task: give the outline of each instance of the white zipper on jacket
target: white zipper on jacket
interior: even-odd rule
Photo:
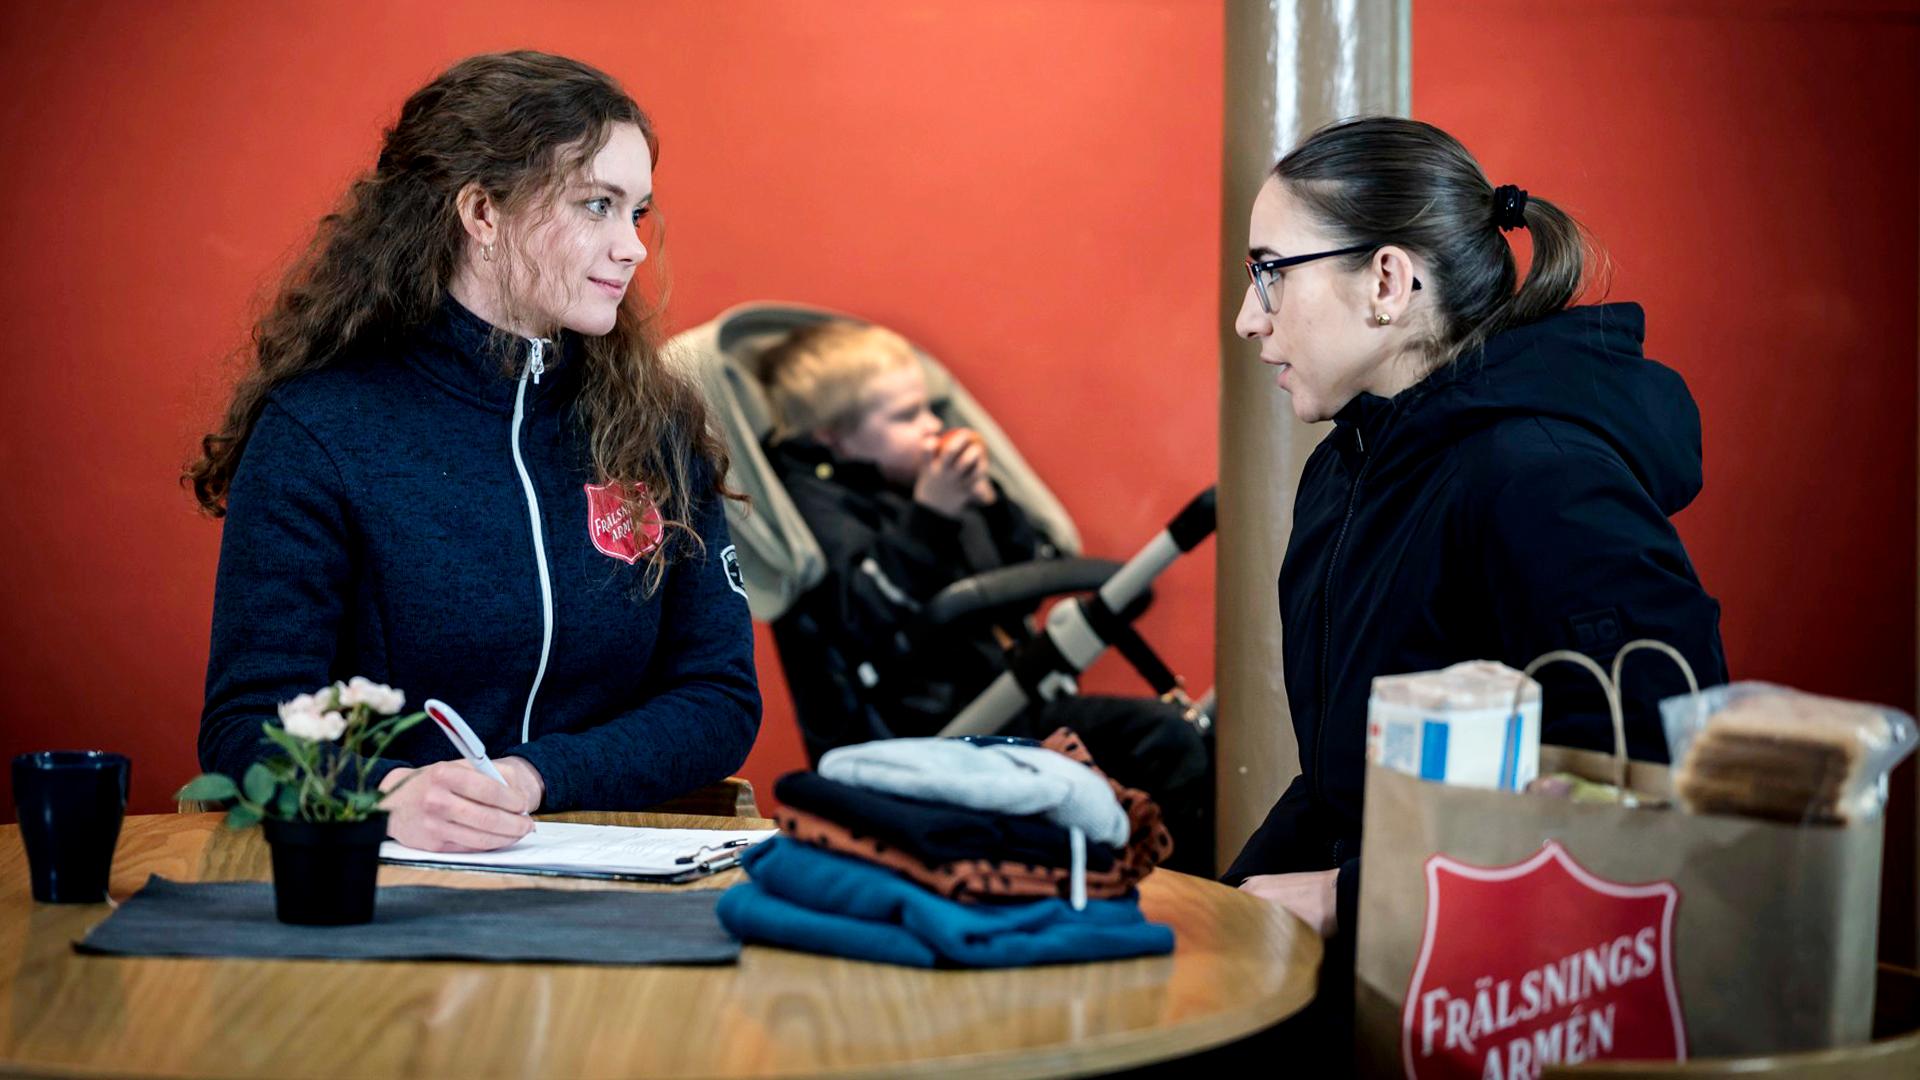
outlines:
[[[534,485],[521,452],[520,437],[524,419],[526,391],[529,379],[536,385],[544,371],[543,357],[546,343],[543,339],[529,339],[530,349],[526,367],[519,379],[512,418],[512,455],[523,488],[528,510],[541,594],[542,614],[542,647],[538,667],[527,697],[523,716],[521,743],[530,742],[530,724],[533,707],[549,661],[553,632],[554,614],[550,573],[545,551],[541,513]]]

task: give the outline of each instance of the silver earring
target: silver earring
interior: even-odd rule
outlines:
[[[1375,314],[1375,319],[1378,324],[1384,326],[1392,322],[1392,316],[1388,313],[1383,312]]]
[[[492,261],[493,257],[493,245],[484,245],[482,251],[484,261]]]

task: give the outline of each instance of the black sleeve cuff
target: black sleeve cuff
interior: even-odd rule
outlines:
[[[1336,934],[1351,936],[1356,925],[1360,877],[1360,858],[1354,857],[1341,864],[1336,882]]]

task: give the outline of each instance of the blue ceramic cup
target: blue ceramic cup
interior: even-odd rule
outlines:
[[[21,835],[29,860],[34,900],[44,903],[102,903],[106,899],[113,854],[125,812],[130,782],[130,760],[123,755],[99,751],[41,751],[17,755],[12,764],[13,790]]]

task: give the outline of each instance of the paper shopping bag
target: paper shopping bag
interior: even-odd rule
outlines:
[[[1534,1078],[1542,1065],[1614,1058],[1667,1059],[1822,1048],[1865,1041],[1870,1033],[1883,824],[1880,815],[1843,827],[1818,827],[1437,784],[1372,764],[1367,773],[1356,972],[1358,1058],[1366,1076]],[[1543,746],[1540,773],[1569,772],[1658,803],[1671,795],[1667,768],[1627,759],[1617,756]]]

